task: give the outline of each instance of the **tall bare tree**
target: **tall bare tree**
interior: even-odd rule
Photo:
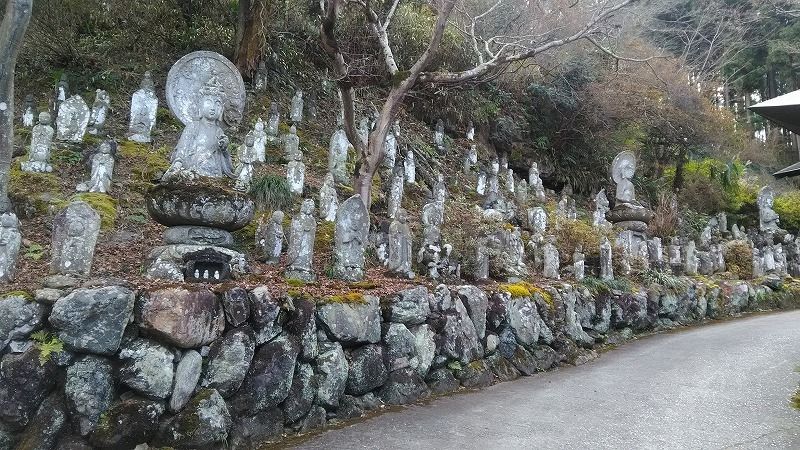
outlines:
[[[349,140],[356,148],[359,158],[354,176],[353,188],[369,206],[372,181],[384,155],[384,143],[391,124],[395,121],[404,100],[412,90],[435,85],[457,85],[489,79],[518,63],[560,47],[584,40],[600,48],[609,55],[616,56],[613,51],[602,44],[615,28],[611,22],[620,11],[638,0],[543,0],[510,4],[515,0],[499,0],[484,10],[472,11],[475,7],[457,0],[440,0],[432,2],[437,14],[427,46],[408,68],[400,67],[388,31],[401,0],[393,0],[384,14],[374,0],[322,0],[324,14],[321,26],[322,45],[332,61],[343,103],[345,130]],[[353,35],[339,35],[337,28],[343,14],[359,15],[380,52],[382,63],[391,79],[391,85],[380,109],[375,127],[370,133],[367,142],[362,142],[356,132],[353,65],[341,45],[357,38]],[[458,30],[470,39],[475,52],[475,61],[468,69],[459,71],[433,70],[429,67],[441,44],[443,35],[448,26]]]
[[[9,174],[13,154],[14,132],[14,80],[16,61],[21,48],[23,38],[31,17],[33,0],[7,0],[5,11],[0,27],[0,212],[7,212],[12,208],[8,196]]]

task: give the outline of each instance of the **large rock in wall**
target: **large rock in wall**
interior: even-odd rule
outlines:
[[[604,292],[594,296],[582,285],[554,284],[527,297],[515,297],[503,292],[487,292],[476,286],[411,287],[380,299],[366,294],[362,301],[318,303],[305,297],[275,296],[269,286],[220,288],[216,293],[199,286],[157,288],[136,293],[127,287],[64,287],[64,292],[42,293],[40,304],[23,297],[0,300],[0,388],[0,449],[20,444],[36,448],[132,448],[141,443],[178,448],[214,448],[227,443],[230,448],[253,448],[292,432],[305,432],[333,421],[349,420],[386,405],[401,405],[464,388],[478,388],[544,371],[565,363],[581,364],[597,356],[594,345],[620,342],[636,333],[734,314],[754,307],[756,295],[769,295],[770,287],[729,280],[715,285],[686,279],[686,289],[655,287],[628,292]],[[24,345],[33,331],[48,327],[66,346],[65,352],[42,353],[40,343]],[[54,305],[47,318],[47,304]]]

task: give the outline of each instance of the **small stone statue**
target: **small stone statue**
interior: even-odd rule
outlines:
[[[260,117],[254,126],[254,129],[252,133],[254,137],[254,149],[257,161],[262,163],[266,162],[266,147],[268,138],[265,129],[265,125],[262,119]]]
[[[526,180],[521,180],[516,188],[515,196],[517,204],[523,207],[528,204],[528,184]]]
[[[115,157],[117,146],[116,142],[108,140],[101,143],[97,150],[91,157],[91,174],[89,182],[80,183],[76,189],[80,192],[86,192],[107,193],[110,189],[115,161]]]
[[[398,167],[395,168],[393,175],[389,193],[388,204],[388,217],[393,219],[396,217],[397,211],[401,208],[404,192],[404,176],[402,168]]]
[[[262,91],[266,89],[268,85],[268,70],[265,63],[264,59],[261,59],[258,64],[253,78],[254,82],[254,88],[259,91]]]
[[[55,88],[53,100],[53,113],[58,115],[60,108],[61,104],[66,101],[69,96],[69,85],[67,79],[66,73],[62,73],[60,79]]]
[[[391,274],[404,278],[414,279],[415,275],[412,269],[412,239],[410,230],[407,221],[407,213],[404,209],[400,208],[397,212],[395,219],[391,223],[389,229],[388,262],[388,269]]]
[[[629,151],[625,151],[618,154],[615,158],[612,165],[612,177],[617,185],[616,194],[616,199],[618,203],[635,207],[640,207],[635,198],[635,188],[631,180],[635,174],[636,166],[636,159],[633,153]]]
[[[434,135],[434,144],[437,150],[440,154],[446,151],[444,140],[444,134],[445,132],[444,127],[444,123],[440,118],[436,124]]]
[[[484,171],[480,171],[478,175],[478,177],[476,187],[476,192],[480,195],[484,195],[486,192],[487,177],[485,172]]]
[[[290,192],[297,195],[302,195],[304,190],[305,176],[305,164],[301,161],[289,161],[286,166],[286,176]]]
[[[52,141],[53,136],[55,132],[50,124],[51,120],[50,114],[46,112],[39,113],[39,124],[33,128],[32,133],[31,145],[28,160],[21,163],[21,170],[28,172],[52,172],[52,167],[49,163]]]
[[[407,150],[404,162],[405,183],[412,184],[416,183],[416,171],[415,158],[413,150],[409,147]]]
[[[248,133],[245,138],[244,144],[239,147],[237,158],[236,177],[235,188],[240,191],[248,192],[252,181],[254,170],[254,164],[258,162],[257,152],[255,147],[256,139],[254,133]]]
[[[535,233],[544,234],[547,228],[547,213],[543,208],[539,207],[535,207],[528,210],[528,222],[532,232]]]
[[[319,202],[320,206],[319,217],[328,222],[333,222],[335,221],[338,208],[338,196],[335,187],[333,174],[329,172],[326,176],[319,193]]]
[[[422,246],[418,253],[418,262],[428,265],[430,263],[438,263],[441,250],[441,227],[443,223],[444,208],[442,203],[434,201],[425,205],[422,212],[423,232]]]
[[[92,135],[97,135],[101,133],[108,115],[111,100],[108,94],[105,90],[97,89],[95,100],[93,104],[90,116],[88,133]]]
[[[69,274],[88,275],[91,271],[95,247],[100,230],[101,220],[100,215],[86,203],[81,201],[71,203],[55,217],[53,224],[51,251],[51,261],[50,268],[52,273],[61,274]]]
[[[582,245],[577,245],[572,257],[573,265],[573,273],[576,281],[581,281],[585,276],[585,256],[582,251]]]
[[[156,124],[158,105],[158,99],[155,92],[154,82],[149,71],[145,73],[140,85],[140,89],[133,94],[131,101],[131,106],[128,139],[135,142],[143,143],[147,143],[151,142],[151,134]]]
[[[613,264],[612,257],[613,259],[613,249],[610,242],[607,237],[605,237],[600,247],[600,276],[602,280],[608,281],[614,279]]]
[[[283,227],[284,213],[278,210],[273,212],[270,218],[265,224],[263,219],[258,228],[256,235],[256,243],[259,250],[262,260],[268,264],[274,264],[278,263],[281,255],[285,238]]]
[[[22,241],[21,235],[19,231],[19,222],[16,215],[10,212],[0,215],[0,282],[5,283],[14,281],[16,274],[16,265]]]
[[[507,169],[505,172],[506,176],[505,177],[505,183],[507,191],[511,194],[515,194],[515,185],[514,174],[512,169]]]
[[[360,120],[357,132],[359,138],[364,145],[368,145],[369,136],[371,129],[370,121],[366,116]]]
[[[488,189],[487,194],[493,193],[498,194],[500,190],[499,181],[499,174],[500,166],[499,161],[495,155],[492,159],[490,167],[490,172],[488,178]]]
[[[778,214],[773,210],[774,198],[774,192],[771,186],[764,186],[759,192],[757,202],[759,208],[760,230],[763,232],[774,232],[780,230],[779,223],[780,219]]]
[[[284,158],[288,161],[300,161],[303,159],[303,155],[300,149],[300,140],[297,134],[296,128],[293,124],[290,128],[289,134],[283,137],[284,145]]]
[[[328,163],[328,169],[338,183],[346,183],[350,180],[347,171],[347,167],[348,151],[351,146],[341,122],[338,127],[331,137],[329,146]]]
[[[696,245],[694,241],[690,239],[683,248],[684,265],[683,266],[684,274],[689,276],[693,276],[698,274],[699,261],[697,256]]]
[[[303,109],[304,111],[303,90],[297,90],[292,99],[291,104],[290,115],[290,119],[294,125],[301,123],[303,120]]]
[[[298,279],[308,282],[313,282],[316,278],[312,265],[313,261],[314,245],[317,225],[314,216],[315,205],[313,200],[309,199],[305,199],[302,204],[299,215],[292,219],[290,230],[287,258],[288,267],[286,271],[286,278]]]
[[[267,138],[268,142],[274,142],[278,139],[280,120],[280,114],[277,103],[271,101],[270,108],[270,115],[269,113],[266,129]]]
[[[395,121],[393,125],[386,136],[384,147],[384,158],[381,164],[384,168],[393,169],[395,165],[398,144],[399,128],[399,121]]]
[[[433,187],[433,193],[434,201],[438,202],[443,204],[446,198],[447,191],[446,190],[446,185],[444,177],[441,173],[437,173],[437,180]]]
[[[360,196],[356,194],[343,202],[336,213],[335,232],[334,261],[334,274],[338,278],[350,281],[358,281],[363,279],[365,261],[364,252],[369,230],[369,214]]]
[[[90,113],[89,108],[79,94],[71,97],[60,105],[58,109],[57,124],[57,138],[62,141],[78,142],[82,142],[88,126]]]
[[[35,112],[36,108],[35,104],[34,95],[28,94],[25,98],[22,117],[22,123],[24,127],[29,128],[34,127]]]
[[[605,189],[601,189],[595,197],[595,210],[593,214],[593,225],[596,229],[605,230],[610,229],[611,223],[606,219],[606,215],[610,209],[609,206],[609,202],[606,195]]]
[[[544,189],[537,163],[533,162],[529,170],[529,174],[528,183],[530,188],[533,189],[535,197],[538,201],[542,202],[546,200],[545,192]]]
[[[549,235],[546,239],[543,249],[543,258],[544,262],[543,269],[543,277],[556,280],[560,279],[560,256],[557,248],[555,245],[555,236]]]

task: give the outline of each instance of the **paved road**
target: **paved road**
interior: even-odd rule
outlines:
[[[628,344],[590,363],[494,386],[481,391],[442,398],[425,405],[409,407],[372,418],[341,429],[327,431],[300,444],[303,449],[523,449],[539,448],[602,449],[779,448],[800,448],[800,412],[789,407],[788,400],[800,382],[800,374],[794,370],[800,365],[800,311],[749,318],[705,326],[681,332],[658,335]]]

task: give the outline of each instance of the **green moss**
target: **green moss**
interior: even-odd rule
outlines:
[[[22,290],[14,290],[4,293],[0,298],[1,299],[5,299],[15,297],[20,297],[32,302],[34,298],[33,295],[26,291]]]
[[[92,146],[98,146],[101,142],[102,144],[102,139],[94,135],[92,135],[88,133],[86,133],[83,138],[83,142],[85,145]]]
[[[790,400],[790,402],[791,406],[797,409],[800,409],[800,389],[798,389],[792,396]]]
[[[354,292],[344,294],[328,296],[321,300],[321,303],[328,303],[351,304],[363,304],[367,303],[363,294]]]
[[[12,165],[9,175],[9,191],[11,195],[26,196],[43,193],[57,193],[61,187],[60,180],[57,175],[50,173],[26,172],[22,171],[20,167],[20,162],[18,158]]]
[[[350,283],[349,286],[356,289],[370,290],[378,287],[380,286],[376,283],[371,281],[363,280],[365,281],[359,281]]]
[[[150,145],[127,141],[119,143],[118,149],[118,153],[124,166],[130,168],[132,175],[136,181],[150,182],[169,168],[169,157],[170,149],[165,146],[154,149]]]
[[[293,278],[289,278],[285,280],[287,285],[293,287],[301,287],[306,286],[306,282],[302,280]]]
[[[116,199],[107,194],[99,193],[81,193],[73,196],[69,201],[83,201],[90,205],[101,216],[101,229],[106,230],[112,229],[114,228],[117,215],[117,203]]]
[[[314,248],[315,248],[315,252],[322,252],[327,253],[333,249],[335,234],[335,223],[324,221],[317,225]]]
[[[522,283],[506,284],[500,285],[499,289],[504,292],[510,294],[512,298],[518,298],[531,297],[532,295],[531,291],[528,288],[528,283],[520,282]]]

